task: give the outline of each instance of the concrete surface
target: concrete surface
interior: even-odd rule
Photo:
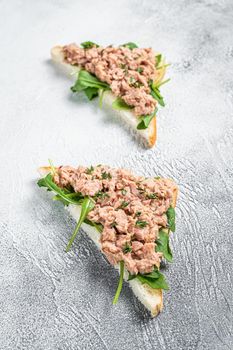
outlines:
[[[233,279],[232,234],[233,161],[232,157],[233,119],[232,101],[233,97],[233,4],[232,0],[178,1],[62,1],[33,1],[0,1],[0,60],[1,64],[0,157],[1,170],[0,223],[0,349],[73,350],[82,349],[174,349],[200,349],[222,350],[233,349],[232,298]],[[170,176],[178,182],[181,191],[177,211],[177,232],[171,237],[175,259],[165,272],[171,288],[164,296],[164,312],[153,321],[125,284],[117,307],[111,305],[118,277],[82,232],[70,254],[64,254],[64,248],[75,224],[59,203],[51,203],[46,193],[36,187],[36,168],[47,163],[47,158],[52,158],[55,164],[92,164],[103,163],[130,168],[138,174]],[[85,41],[90,40],[106,45],[134,41],[143,46],[151,46],[166,54],[167,60],[173,64],[168,73],[173,80],[162,89],[167,105],[158,116],[158,145],[152,150],[144,151],[125,129],[109,114],[96,108],[97,103],[86,103],[85,97],[71,97],[70,82],[56,71],[49,61],[49,50],[54,44]]]

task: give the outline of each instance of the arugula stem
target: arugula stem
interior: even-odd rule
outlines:
[[[124,274],[124,261],[120,261],[120,276],[117,289],[113,300],[113,304],[114,306],[117,302],[121,292],[123,284]]]
[[[157,84],[156,83],[156,88],[159,88],[163,85],[171,80],[170,78],[168,79]]]
[[[56,170],[51,159],[48,159],[49,165],[50,163],[51,173],[53,177],[56,173]]]
[[[94,204],[93,200],[87,197],[86,197],[83,202],[82,205],[81,213],[77,224],[71,237],[69,241],[65,251],[68,252],[70,249],[82,224],[86,218],[90,210],[92,210],[94,206]]]

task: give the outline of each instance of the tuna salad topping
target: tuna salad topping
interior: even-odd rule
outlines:
[[[96,77],[102,82],[107,84],[115,96],[121,98],[125,104],[133,109],[136,116],[150,115],[155,113],[157,103],[163,104],[158,87],[154,86],[152,88],[152,83],[158,79],[161,72],[158,64],[161,59],[161,55],[156,56],[154,51],[150,48],[139,48],[135,45],[128,45],[116,47],[111,46],[104,48],[88,42],[82,48],[74,44],[67,45],[63,47],[63,51],[66,63],[79,66]],[[92,85],[92,90],[86,91],[90,99],[97,95]]]
[[[142,176],[136,176],[124,169],[116,169],[106,166],[100,165],[95,167],[81,167],[75,168],[67,166],[60,167],[53,172],[52,180],[58,188],[57,192],[60,197],[59,190],[64,193],[72,189],[73,193],[67,195],[67,201],[78,200],[79,197],[88,199],[82,207],[82,212],[87,214],[85,222],[94,225],[100,232],[100,239],[102,250],[109,262],[114,265],[123,261],[126,268],[131,275],[151,273],[160,267],[160,263],[163,256],[169,253],[168,243],[166,243],[166,251],[156,249],[163,243],[164,238],[160,233],[163,228],[170,228],[173,230],[169,221],[172,217],[173,213],[171,212],[176,185],[172,180],[157,178],[146,178]],[[64,202],[65,194],[62,199]],[[48,184],[45,185],[51,189]]]

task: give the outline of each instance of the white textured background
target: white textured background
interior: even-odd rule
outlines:
[[[0,165],[0,349],[73,350],[82,349],[171,349],[175,350],[198,349],[224,350],[233,349],[232,298],[233,276],[232,252],[233,142],[233,0],[165,1],[62,1],[16,1],[0,1]],[[65,254],[63,249],[75,224],[59,203],[52,203],[44,192],[36,187],[36,168],[47,163],[49,157],[57,164],[92,164],[103,163],[130,168],[138,174],[170,176],[178,182],[181,191],[177,211],[177,232],[171,237],[175,257],[174,263],[168,267],[166,273],[171,289],[165,293],[165,311],[153,321],[125,284],[117,307],[111,305],[118,277],[84,234],[80,234],[71,253]],[[112,116],[96,108],[96,103],[86,103],[85,97],[71,97],[69,80],[58,74],[49,61],[49,50],[54,44],[85,41],[91,40],[104,45],[134,41],[142,46],[150,46],[166,54],[167,60],[173,64],[168,73],[173,80],[161,89],[168,105],[158,113],[158,145],[152,150],[144,151]]]

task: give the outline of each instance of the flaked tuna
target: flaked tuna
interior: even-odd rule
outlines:
[[[102,250],[111,264],[115,265],[123,260],[127,269],[131,274],[146,273],[153,271],[154,267],[159,267],[162,256],[162,254],[156,251],[156,240],[158,237],[159,229],[167,226],[167,218],[166,213],[172,203],[173,192],[176,188],[175,184],[172,180],[150,178],[146,179],[141,176],[136,176],[124,169],[116,169],[101,165],[89,168],[83,167],[74,168],[70,167],[60,167],[54,176],[54,180],[57,185],[63,188],[73,188],[75,192],[81,193],[84,196],[89,196],[93,198],[95,202],[95,207],[88,213],[88,218],[91,222],[102,224],[103,228],[100,239]]]
[[[131,50],[129,48],[121,46],[116,48],[112,47],[103,48],[101,47],[94,47],[87,49],[81,48],[74,44],[71,44],[63,47],[63,51],[67,62],[73,65],[78,65],[94,75],[102,81],[108,83],[114,95],[121,98],[130,106],[134,107],[134,111],[137,116],[146,115],[153,113],[157,103],[150,93],[150,82],[155,80],[158,75],[155,64],[155,54],[151,48],[135,48]]]

